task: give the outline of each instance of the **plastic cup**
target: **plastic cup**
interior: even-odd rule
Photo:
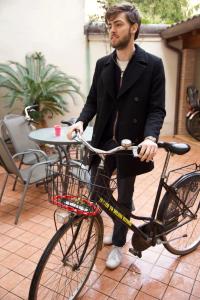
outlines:
[[[54,125],[55,135],[56,136],[60,136],[61,134],[61,126],[59,125]]]

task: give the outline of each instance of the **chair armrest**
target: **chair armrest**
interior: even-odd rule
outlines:
[[[47,159],[48,161],[48,157],[44,151],[37,149],[39,150],[35,149],[28,149],[28,150],[23,152],[17,153],[12,156],[13,159],[21,155],[24,155],[32,153],[34,154],[35,153],[37,157],[37,153],[40,154],[38,153],[42,154],[46,161]]]

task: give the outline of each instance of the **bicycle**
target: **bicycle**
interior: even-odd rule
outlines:
[[[168,165],[172,154],[182,155],[190,151],[190,145],[179,143],[158,142],[158,146],[167,152],[156,195],[151,215],[150,217],[138,216],[134,214],[128,215],[115,199],[116,181],[111,177],[110,184],[100,168],[98,176],[103,184],[90,183],[86,179],[89,170],[75,166],[75,173],[72,165],[48,166],[48,176],[53,175],[49,192],[51,202],[67,212],[63,225],[58,229],[41,256],[32,279],[28,300],[52,299],[76,299],[83,288],[90,274],[96,259],[98,252],[103,247],[103,223],[100,211],[104,211],[112,218],[121,222],[133,231],[132,246],[129,251],[140,258],[143,250],[161,243],[170,252],[177,255],[184,255],[196,249],[200,242],[199,228],[200,184],[200,166],[192,164],[167,172]],[[137,157],[138,147],[132,146],[130,141],[123,139],[121,146],[109,151],[103,151],[90,146],[79,134],[79,140],[92,151],[102,156],[125,150],[131,150]],[[170,176],[176,174],[173,172],[183,173],[172,184],[168,184]],[[139,220],[144,223],[136,227],[131,219]],[[161,200],[161,193],[164,188],[166,192]]]
[[[187,89],[187,97],[190,108],[187,114],[186,115],[186,128],[190,135],[199,141],[200,141],[200,100],[198,90],[193,86],[189,86]]]

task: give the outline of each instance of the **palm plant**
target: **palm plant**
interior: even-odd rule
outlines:
[[[38,111],[34,113],[33,118],[38,121],[44,120],[44,118],[47,113],[52,116],[55,114],[64,114],[67,109],[67,103],[63,98],[64,95],[69,95],[75,102],[75,93],[83,97],[82,93],[80,91],[78,79],[67,75],[61,71],[55,66],[50,64],[46,64],[44,56],[40,53],[36,52],[31,55],[26,55],[26,65],[24,66],[17,62],[12,61],[7,64],[0,64],[0,87],[4,87],[8,89],[7,93],[4,97],[8,103],[8,107],[12,107],[16,101],[22,101],[24,107],[31,105],[38,105]]]

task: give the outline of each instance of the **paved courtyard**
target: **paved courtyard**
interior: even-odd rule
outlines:
[[[78,299],[95,299],[101,300],[108,299],[145,300],[156,299],[173,300],[200,299],[200,247],[192,253],[183,257],[179,257],[171,254],[162,246],[152,247],[143,252],[142,258],[137,258],[129,253],[131,234],[129,234],[127,240],[127,244],[124,248],[124,256],[123,261],[120,267],[113,271],[109,270],[105,268],[105,261],[110,248],[105,246],[99,254],[93,270],[85,288],[82,294]],[[55,232],[53,220],[53,215],[54,207],[47,202],[47,196],[42,186],[37,188],[34,186],[30,187],[27,195],[23,212],[20,217],[18,225],[14,225],[14,218],[18,204],[18,200],[22,189],[20,184],[17,185],[16,191],[12,191],[13,180],[10,179],[5,192],[0,208],[0,299],[7,300],[27,299],[30,282],[35,268],[39,258],[49,240]],[[136,181],[136,186],[134,196],[134,202],[136,209],[136,214],[148,216],[150,214],[156,190],[158,180],[164,160],[165,154],[164,150],[160,149],[158,154],[155,159],[155,169],[150,173],[138,177]],[[192,148],[190,152],[182,156],[173,155],[170,166],[173,169],[192,162],[200,163],[200,143],[191,143]],[[105,227],[105,232],[108,233],[112,231],[112,222],[107,216],[103,215]],[[4,170],[0,168],[0,182],[2,183]],[[173,138],[166,137],[161,140],[173,141]],[[181,141],[177,137],[175,141]]]

